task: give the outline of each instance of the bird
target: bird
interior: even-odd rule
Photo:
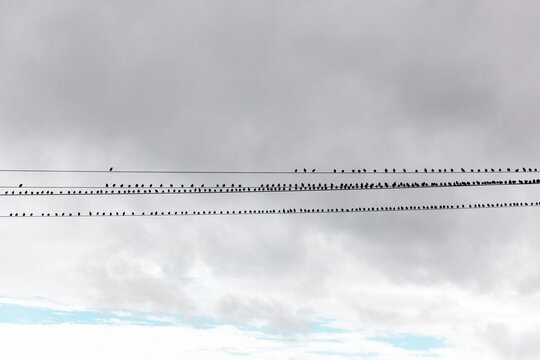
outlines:
[[[307,172],[306,168],[303,169],[304,173],[306,173]]]
[[[111,171],[109,172],[113,171],[113,167],[110,167],[109,171]]]
[[[19,184],[19,188],[23,186],[23,184]]]

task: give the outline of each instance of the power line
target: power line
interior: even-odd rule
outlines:
[[[0,169],[0,172],[23,173],[97,173],[120,174],[245,174],[266,175],[271,174],[280,175],[288,175],[292,174],[301,175],[325,175],[340,174],[355,175],[362,174],[371,175],[375,174],[379,175],[389,174],[449,174],[472,173],[536,173],[540,172],[537,168],[524,167],[518,168],[487,168],[471,168],[467,169],[463,168],[458,169],[450,168],[427,168],[410,170],[393,168],[379,169],[336,169],[330,170],[302,169],[298,169],[286,171],[241,171],[219,170],[215,171],[199,170],[94,170],[72,169]]]
[[[419,183],[398,182],[390,183],[383,182],[375,183],[359,183],[321,184],[269,184],[258,186],[245,186],[239,185],[235,186],[190,186],[150,187],[138,186],[128,187],[104,186],[85,187],[63,186],[37,187],[31,186],[0,186],[0,188],[19,189],[15,190],[0,192],[0,196],[92,196],[147,195],[218,194],[275,193],[312,192],[352,191],[375,190],[401,190],[468,187],[509,186],[540,185],[540,179],[523,180],[467,181]],[[49,189],[70,189],[66,192],[62,190],[56,192]],[[22,190],[20,189],[40,189],[38,190]]]
[[[261,210],[229,210],[179,211],[171,211],[131,212],[127,211],[120,212],[116,211],[90,212],[86,213],[78,212],[61,212],[35,214],[33,213],[11,213],[8,215],[0,215],[0,218],[76,218],[81,217],[85,218],[90,217],[152,217],[175,216],[228,216],[251,215],[293,215],[308,214],[363,213],[394,212],[410,212],[431,211],[454,210],[462,210],[514,208],[533,207],[540,207],[540,202],[513,202],[511,203],[486,203],[443,205],[435,205],[391,206],[344,208],[312,208],[308,209],[302,208]]]

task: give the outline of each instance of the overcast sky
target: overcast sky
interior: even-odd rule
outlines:
[[[474,168],[539,167],[540,5],[534,1],[319,1],[315,0],[263,1],[0,1],[0,168],[159,170],[261,170],[389,168]],[[160,358],[234,358],[347,359],[352,358],[403,359],[426,355],[447,359],[537,359],[540,355],[540,278],[539,209],[528,208],[476,211],[244,217],[37,219],[0,219],[0,358],[19,359],[50,352],[56,359],[113,356],[134,359],[160,350]],[[370,192],[139,197],[0,198],[0,212],[131,211],[305,207],[342,207],[484,202],[540,201],[540,191],[531,186],[481,189],[444,189]],[[248,175],[129,175],[114,173],[88,175],[0,173],[0,185],[101,185],[105,183],[228,184],[258,185],[271,182],[403,181],[403,177],[319,175],[276,176]],[[533,178],[537,175],[454,175],[410,176],[405,179],[438,181]]]

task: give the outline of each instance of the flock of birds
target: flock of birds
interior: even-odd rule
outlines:
[[[0,186],[0,196],[30,196],[125,195],[192,194],[226,194],[255,193],[349,191],[365,190],[414,189],[457,187],[540,185],[540,178],[534,179],[479,180],[463,180],[431,182],[423,181],[387,181],[333,182],[263,183],[257,186],[246,186],[236,183],[211,186],[203,184],[197,185],[151,184],[108,183],[98,186],[27,186],[23,184],[7,186]],[[284,214],[317,214],[340,213],[419,211],[481,209],[492,208],[527,207],[540,206],[540,202],[520,202],[426,205],[337,208],[289,208],[257,210],[164,211],[138,212],[131,211],[63,212],[31,213],[25,212],[12,212],[7,215],[0,215],[0,217],[83,217],[130,216],[197,216],[220,215],[261,215]],[[200,173],[213,174],[217,173],[232,174],[350,174],[420,174],[479,173],[539,173],[537,168],[482,168],[468,170],[461,168],[456,171],[452,168],[427,169],[409,171],[404,168],[400,170],[386,168],[381,171],[362,169],[323,171],[305,168],[287,172],[193,171],[116,171],[110,166],[108,173]],[[78,170],[20,170],[24,172],[102,172],[104,171]],[[16,170],[4,170],[0,171],[18,171]]]
[[[319,172],[315,169],[309,170],[303,167],[303,171],[295,168],[294,173],[363,173],[367,174],[394,173],[452,173],[456,172],[467,173],[489,173],[532,172],[538,172],[538,168],[529,168],[524,167],[520,168],[508,168],[504,169],[502,168],[494,169],[496,168],[472,169],[468,170],[464,168],[455,171],[453,168],[445,169],[440,168],[438,169],[430,168],[432,169],[424,168],[423,171],[415,168],[412,172],[404,168],[401,170],[393,168],[391,169],[386,168],[382,171],[378,171],[377,169],[370,170],[364,169],[353,169],[349,171],[342,169],[341,170],[333,169],[333,171],[323,171]]]
[[[346,213],[373,212],[423,211],[480,209],[491,208],[526,207],[536,207],[540,206],[540,202],[512,202],[508,203],[482,203],[449,205],[445,204],[441,205],[424,205],[402,206],[359,207],[347,208],[301,208],[254,210],[227,210],[191,211],[168,211],[136,212],[110,212],[105,211],[99,212],[91,212],[83,213],[79,212],[45,213],[38,214],[30,213],[10,213],[9,216],[5,215],[1,215],[0,217],[83,217],[140,216],[199,216],[222,215],[270,215],[281,214]]]
[[[522,185],[535,185],[540,184],[540,179],[510,179],[508,180],[460,181],[446,182],[367,182],[345,183],[269,183],[256,186],[243,186],[239,184],[217,184],[213,186],[198,185],[193,184],[189,185],[182,184],[178,186],[171,184],[167,187],[160,183],[158,186],[141,184],[105,184],[105,186],[89,187],[80,186],[66,187],[40,187],[32,186],[26,187],[22,184],[18,185],[18,190],[7,190],[0,192],[0,196],[64,195],[128,195],[181,194],[210,193],[214,194],[233,193],[302,192],[311,191],[332,191],[365,190],[406,189],[428,188],[461,187],[495,186]],[[15,188],[7,186],[2,188]],[[65,189],[63,190],[52,190],[54,189]]]

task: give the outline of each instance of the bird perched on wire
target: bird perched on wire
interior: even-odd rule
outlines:
[[[113,171],[113,167],[110,167],[109,171],[111,171],[109,172]]]

